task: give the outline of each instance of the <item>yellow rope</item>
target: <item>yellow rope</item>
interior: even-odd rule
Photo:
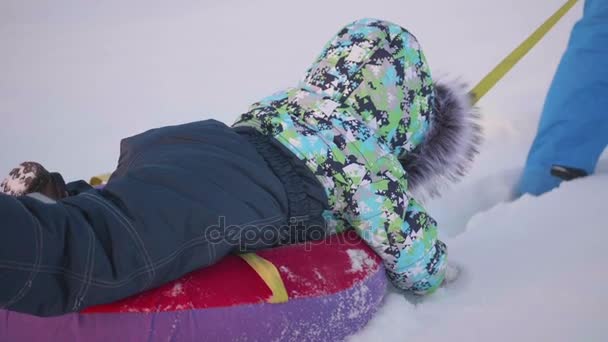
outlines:
[[[288,294],[279,272],[273,263],[253,253],[252,253],[238,255],[243,259],[253,268],[271,290],[273,295],[268,301],[268,303],[284,303],[288,301]]]
[[[569,0],[561,7],[538,28],[524,41],[504,59],[486,76],[470,91],[473,98],[473,103],[478,102],[489,90],[493,88],[496,83],[501,80],[508,71],[512,69],[515,64],[519,62],[551,29],[577,2],[577,0]]]

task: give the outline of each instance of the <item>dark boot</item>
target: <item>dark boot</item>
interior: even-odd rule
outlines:
[[[23,162],[18,167],[13,169],[0,185],[0,192],[8,195],[17,196],[26,195],[32,193],[40,193],[52,199],[57,200],[64,198],[68,196],[66,185],[62,177],[59,173],[52,173],[48,171],[41,165],[35,162]]]
[[[569,181],[574,179],[588,176],[588,174],[585,170],[577,168],[570,167],[558,165],[553,165],[551,169],[551,175],[552,175],[565,181]]]

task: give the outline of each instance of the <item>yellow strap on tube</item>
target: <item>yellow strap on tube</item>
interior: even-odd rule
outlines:
[[[247,253],[238,255],[247,262],[262,279],[271,290],[273,295],[268,301],[268,303],[284,303],[288,301],[288,294],[278,269],[269,261],[253,253]]]

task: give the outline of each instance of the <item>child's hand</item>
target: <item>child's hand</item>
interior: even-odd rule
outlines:
[[[461,270],[459,266],[452,264],[448,264],[446,269],[444,278],[443,282],[441,286],[444,287],[448,286],[452,283],[456,281],[459,276],[461,272]]]

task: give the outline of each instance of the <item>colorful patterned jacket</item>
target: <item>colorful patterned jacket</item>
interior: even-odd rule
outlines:
[[[441,284],[447,264],[447,246],[438,240],[436,224],[410,192],[412,183],[419,189],[436,192],[427,185],[435,185],[437,177],[454,179],[463,173],[475,150],[480,135],[469,100],[462,87],[436,86],[416,38],[400,26],[380,20],[363,19],[344,27],[326,46],[299,85],[266,98],[255,104],[236,121],[235,126],[253,126],[263,133],[273,136],[307,164],[325,188],[331,209],[324,214],[332,233],[353,228],[383,259],[389,277],[396,287],[419,294],[431,292]]]

